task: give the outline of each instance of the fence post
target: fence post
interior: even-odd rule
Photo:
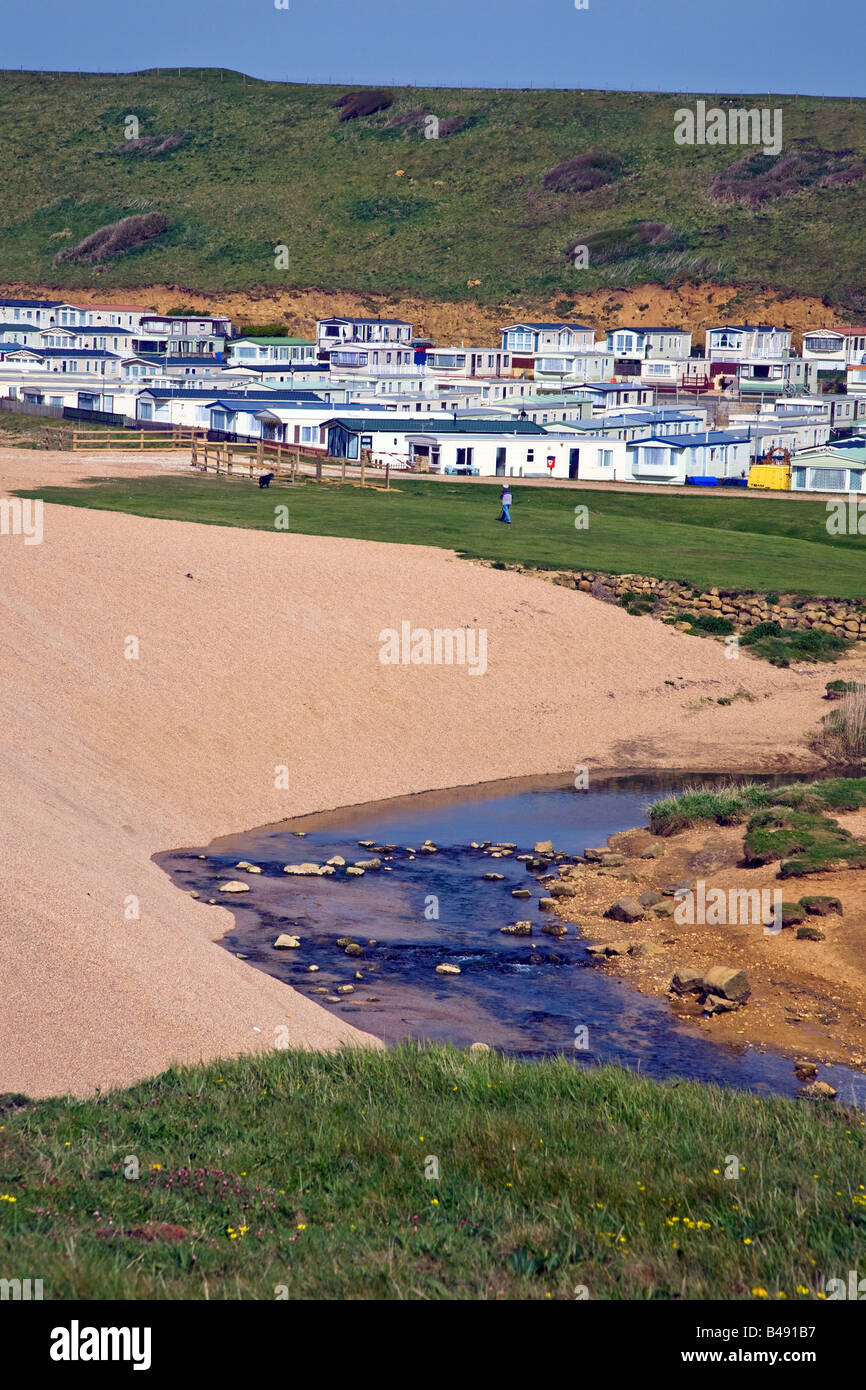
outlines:
[[[263,471],[263,442],[261,438],[258,439],[256,451],[256,464],[260,471]],[[252,476],[252,467],[251,465],[250,470]]]
[[[360,460],[360,472],[361,476],[360,480],[360,484],[362,488],[365,486],[365,454],[362,449]]]
[[[322,460],[321,455],[317,455],[316,460],[316,479],[317,483],[322,483]]]
[[[140,440],[139,446],[142,451],[144,448],[144,434],[145,432],[142,428],[139,432]]]
[[[282,457],[281,459],[282,444],[280,440],[277,444],[276,469],[277,475],[280,476],[282,469]]]
[[[345,485],[346,475],[346,460],[344,456],[341,461],[341,482]]]
[[[385,467],[385,484],[386,490],[390,490],[390,460],[387,460]]]

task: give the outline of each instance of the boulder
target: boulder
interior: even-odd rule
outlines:
[[[674,902],[669,899],[665,899],[653,906],[651,910],[653,915],[657,918],[664,918],[673,916],[676,910],[676,906]]]
[[[459,975],[461,971],[459,966],[449,963],[443,963],[435,967],[435,972],[444,975]]]
[[[606,852],[600,856],[600,859],[595,862],[600,862],[602,866],[606,868],[620,867],[626,864],[626,858],[623,854],[615,852]]]
[[[805,1098],[813,1100],[831,1100],[836,1097],[837,1091],[827,1083],[819,1081],[813,1081],[798,1090],[795,1094],[801,1098]]]
[[[705,997],[703,1004],[703,1013],[711,1016],[720,1013],[734,1011],[741,1007],[740,1003],[726,999],[720,996],[710,994]]]
[[[604,915],[610,919],[630,923],[642,920],[644,916],[644,909],[636,899],[624,896],[611,905]]]
[[[643,942],[632,945],[629,952],[631,956],[640,958],[653,956],[663,953],[665,948],[660,943],[652,942]]]
[[[568,883],[557,881],[551,884],[549,890],[549,896],[556,898],[569,898],[574,896],[576,892],[576,888]]]
[[[381,861],[378,857],[367,860],[355,861],[353,867],[368,870],[381,870]]]
[[[365,869],[355,865],[346,867],[346,876],[365,876]]]
[[[296,936],[283,933],[274,942],[274,949],[294,949],[300,947],[300,939]]]
[[[631,943],[623,941],[608,942],[604,947],[604,954],[607,956],[620,956],[629,954],[631,947]]]
[[[782,902],[779,906],[780,910],[781,926],[785,928],[799,925],[805,920],[806,912],[800,903],[796,902]],[[772,918],[775,924],[775,912]]]
[[[843,908],[840,900],[836,897],[820,895],[802,897],[798,902],[808,914],[821,916],[836,915],[843,916]]]
[[[355,993],[355,987],[351,984],[345,984],[337,986],[337,994],[344,995]]]
[[[586,847],[583,856],[587,862],[599,862],[610,852],[607,847],[595,848]]]
[[[547,855],[552,856],[554,853],[554,847],[551,840],[544,840],[533,843],[533,853],[537,856],[542,856]]]
[[[538,902],[538,908],[544,910],[553,910],[556,906],[556,899],[552,897],[547,896],[539,898]]]
[[[679,995],[702,992],[703,984],[703,971],[689,967],[681,967],[676,970],[672,978],[670,987],[671,991]]]
[[[529,899],[532,895],[530,889],[516,889],[512,891],[511,897],[519,899]]]
[[[651,889],[641,894],[637,900],[643,907],[651,907],[664,902],[663,895],[655,890]]]
[[[496,872],[487,872],[481,877],[486,881],[500,881],[504,879],[504,875]]]
[[[364,955],[364,948],[359,944],[353,942],[345,946],[344,953],[349,956],[356,957]]]
[[[568,928],[566,924],[558,922],[556,923],[547,923],[542,926],[542,932],[558,939],[561,939],[567,935]]]
[[[219,891],[226,893],[244,893],[250,891],[249,885],[236,880],[232,880],[220,885]]]
[[[647,860],[661,858],[665,852],[664,847],[660,845],[652,845],[642,853],[641,858]]]
[[[483,1042],[473,1042],[468,1049],[468,1055],[472,1058],[478,1059],[491,1051],[490,1046]]]
[[[703,989],[705,993],[718,996],[724,999],[738,1003],[743,1002],[749,997],[751,991],[745,972],[728,966],[715,966],[705,973],[703,979]]]
[[[797,928],[796,935],[796,939],[801,940],[807,940],[816,942],[826,940],[825,933],[815,926],[805,925]]]
[[[328,865],[339,867],[343,867],[347,864],[345,858],[339,855],[334,855],[326,861]]]
[[[798,1079],[804,1082],[814,1080],[818,1074],[818,1065],[805,1059],[795,1059],[794,1068],[795,1074]]]
[[[532,926],[530,922],[526,921],[520,921],[500,928],[500,933],[517,936],[529,936],[532,932]]]
[[[317,864],[310,862],[306,862],[295,865],[284,865],[283,872],[287,874],[301,876],[317,876],[323,874],[326,867],[328,873],[334,873],[334,868],[325,866],[321,867]]]

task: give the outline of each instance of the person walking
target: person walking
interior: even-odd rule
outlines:
[[[510,508],[513,501],[512,493],[509,486],[503,485],[501,489],[500,499],[501,505],[501,512],[498,521],[511,524]]]

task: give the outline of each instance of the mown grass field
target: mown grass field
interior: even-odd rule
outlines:
[[[613,1067],[583,1070],[563,1058],[532,1065],[491,1053],[476,1059],[453,1048],[403,1046],[389,1053],[348,1050],[332,1055],[288,1051],[167,1073],[151,1082],[91,1100],[9,1101],[0,1115],[0,1268],[5,1276],[43,1278],[45,1299],[589,1299],[817,1299],[827,1281],[858,1267],[866,1231],[863,1117],[842,1107],[750,1095],[687,1083],[655,1084]],[[741,1165],[738,1178],[724,1176],[733,1155]]]
[[[708,586],[787,592],[843,598],[866,596],[866,569],[862,536],[828,536],[824,501],[630,494],[514,485],[513,526],[498,523],[499,484],[481,485],[402,479],[388,492],[348,485],[308,483],[262,490],[247,481],[200,475],[100,480],[78,488],[50,487],[21,493],[49,502],[221,525],[273,529],[277,505],[289,507],[289,544],[291,532],[448,547],[470,557],[549,568],[596,569],[610,573],[638,573]],[[589,508],[589,524],[584,530],[575,527],[575,506]]]
[[[708,277],[722,284],[763,284],[821,296],[861,314],[866,180],[824,188],[815,183],[756,208],[711,199],[712,179],[743,156],[742,147],[675,145],[674,112],[698,97],[634,92],[393,88],[391,109],[340,124],[334,104],[347,88],[263,82],[230,71],[192,69],[117,75],[0,73],[0,174],[4,191],[0,252],[4,281],[59,286],[142,286],[161,283],[214,292],[264,285],[384,293],[402,291],[489,304],[509,296],[571,294],[632,284]],[[807,97],[721,97],[730,106],[782,108],[785,153],[803,148],[845,152],[852,161],[866,157],[866,101]],[[139,212],[167,217],[169,229],[151,243],[97,268],[54,258],[103,226]],[[566,247],[638,221],[662,221],[674,234],[663,246],[576,269]],[[562,163],[591,152],[613,158],[615,180],[586,192],[558,192],[544,186],[545,175]],[[129,115],[137,117],[141,138],[185,133],[184,144],[163,154],[135,153],[125,140]],[[465,121],[463,128],[439,139],[425,139],[417,113]],[[275,247],[288,247],[289,269],[275,269]],[[394,125],[413,112],[414,125]]]

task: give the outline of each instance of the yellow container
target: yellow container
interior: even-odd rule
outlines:
[[[772,490],[791,490],[791,470],[790,465],[783,465],[756,464],[751,466],[747,484],[748,488],[756,488]]]

